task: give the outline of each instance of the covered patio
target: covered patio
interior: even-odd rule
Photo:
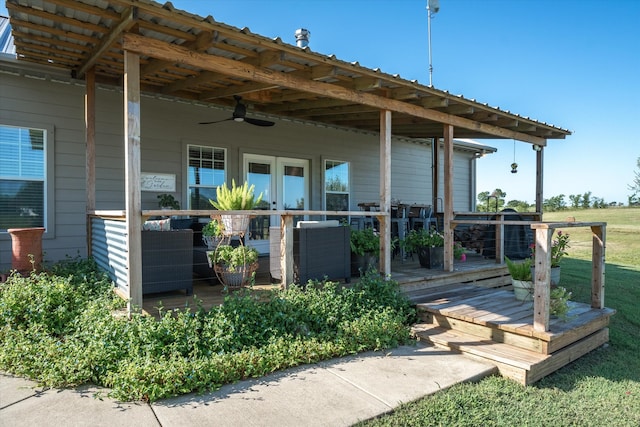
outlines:
[[[159,298],[142,296],[143,251],[142,224],[146,218],[166,216],[166,210],[142,208],[142,142],[146,135],[141,124],[145,98],[182,103],[207,110],[216,120],[267,122],[343,130],[377,137],[377,143],[368,148],[379,158],[378,212],[362,212],[353,200],[345,210],[326,210],[316,203],[315,209],[269,209],[269,215],[279,218],[281,283],[273,285],[259,275],[255,290],[294,283],[293,231],[295,216],[314,218],[375,216],[380,227],[380,272],[391,275],[415,302],[426,302],[437,314],[425,315],[426,329],[437,332],[424,335],[443,336],[439,328],[456,324],[465,317],[432,305],[439,301],[446,305],[468,305],[470,311],[477,296],[460,291],[469,287],[492,291],[509,284],[504,259],[504,227],[524,224],[535,231],[535,295],[530,318],[513,334],[505,334],[503,327],[472,318],[462,329],[477,340],[501,340],[500,345],[518,344],[543,356],[531,356],[534,365],[519,366],[515,375],[529,383],[608,340],[608,318],[613,312],[604,308],[604,253],[607,225],[599,223],[542,223],[544,149],[549,140],[563,139],[571,134],[568,130],[374,69],[370,69],[276,39],[271,39],[218,22],[212,17],[202,17],[148,0],[7,0],[16,48],[18,75],[21,63],[31,63],[69,74],[69,81],[84,85],[87,252],[112,274],[118,293],[129,302],[131,308],[142,307],[151,313]],[[514,222],[499,214],[489,220],[472,217],[478,213],[454,211],[454,138],[509,139],[533,146],[536,157],[536,204],[530,220]],[[426,201],[437,211],[445,241],[443,270],[430,271],[416,266],[416,261],[393,259],[391,233],[392,179],[392,141],[409,141],[424,150],[430,147],[431,165],[430,200]],[[560,344],[548,346],[530,342],[519,335],[550,341],[552,336],[549,309],[550,246],[555,228],[590,226],[593,234],[592,306],[580,310],[596,314],[574,325]],[[96,155],[98,123],[114,123],[112,117],[100,117],[98,88],[122,93],[122,128],[111,131],[122,138],[123,204],[97,199]],[[471,257],[465,264],[454,261],[454,229],[470,224],[482,224],[495,230],[495,258]],[[202,209],[179,209],[170,214],[181,217],[208,217],[215,213],[264,215],[264,210],[222,212]],[[197,284],[193,292],[211,306],[220,303],[223,294],[219,286]],[[183,293],[176,297],[161,294],[164,308],[182,307],[187,301]],[[239,96],[250,105],[251,120],[238,110]],[[293,130],[282,134],[283,139],[294,138]],[[440,345],[452,345],[450,340],[438,338]],[[457,295],[463,300],[442,301]],[[503,350],[517,355],[522,350]]]
[[[211,17],[201,17],[150,1],[113,0],[84,2],[9,0],[7,4],[19,61],[28,61],[69,70],[75,79],[84,79],[86,86],[86,161],[87,215],[126,218],[126,278],[119,282],[120,291],[135,305],[141,305],[141,246],[140,229],[143,218],[165,214],[161,211],[141,209],[140,184],[141,98],[142,94],[182,98],[186,100],[232,108],[239,94],[251,104],[253,113],[260,117],[291,121],[307,121],[379,134],[380,180],[379,220],[382,239],[381,270],[386,273],[391,271],[390,231],[391,177],[391,136],[431,143],[433,160],[433,206],[437,208],[441,199],[445,250],[445,271],[453,270],[453,138],[507,138],[531,144],[536,148],[538,169],[536,185],[536,212],[542,212],[543,152],[549,139],[563,139],[570,131],[392,75],[366,68],[286,43],[278,38],[273,40],[217,22]],[[97,85],[120,87],[124,92],[124,115],[126,208],[96,209],[95,149]],[[290,247],[293,214],[357,216],[362,212],[310,210],[302,212],[272,211],[283,218],[283,247]],[[291,282],[291,260],[283,256],[283,283]],[[180,210],[175,215],[208,215],[202,211]]]

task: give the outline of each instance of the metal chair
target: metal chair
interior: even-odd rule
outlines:
[[[414,230],[419,228],[423,228],[430,229],[433,225],[437,230],[437,219],[433,215],[433,211],[431,205],[410,205],[408,215],[410,222],[410,228]]]

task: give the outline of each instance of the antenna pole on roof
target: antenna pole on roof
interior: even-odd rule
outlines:
[[[431,16],[439,11],[439,0],[427,0],[427,5],[426,10],[427,8],[428,24],[428,42],[429,64],[429,86],[433,86],[432,76],[433,76],[432,56],[431,41]]]

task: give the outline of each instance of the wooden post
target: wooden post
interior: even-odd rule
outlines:
[[[591,303],[591,307],[600,309],[605,307],[604,306],[605,262],[606,225],[597,225],[595,226],[591,226],[592,234],[592,282]]]
[[[124,55],[124,120],[125,160],[125,206],[128,254],[127,260],[128,276],[128,310],[130,314],[134,307],[141,309],[143,303],[142,290],[142,272],[141,229],[142,218],[141,203],[141,182],[140,135],[141,131],[140,120],[140,80],[139,76],[140,64],[139,55],[125,50]]]
[[[549,327],[550,291],[550,280],[551,256],[552,238],[554,230],[545,227],[535,229],[535,265],[534,292],[534,305],[533,328],[536,331],[548,331]]]
[[[501,264],[505,263],[504,258],[505,254],[504,247],[504,233],[505,227],[504,222],[504,214],[496,213],[496,219],[500,222],[495,225],[495,251],[496,263]]]
[[[437,215],[438,209],[439,184],[440,180],[439,178],[440,162],[440,146],[438,137],[433,137],[432,148],[432,212]]]
[[[294,267],[293,244],[293,224],[294,216],[290,214],[285,214],[281,216],[281,238],[280,247],[281,269],[281,285],[286,289],[290,283],[294,283]]]
[[[543,213],[543,150],[543,146],[537,146],[541,149],[536,152],[536,208],[536,212]]]
[[[391,185],[391,112],[387,110],[381,110],[380,115],[380,210],[387,215],[379,218],[380,234],[380,268],[385,277],[391,274],[391,238],[390,215]]]
[[[443,230],[444,236],[444,270],[452,272],[454,268],[453,261],[454,257],[453,250],[454,239],[451,221],[453,220],[453,139],[454,127],[451,125],[444,125],[444,226]]]
[[[85,158],[86,180],[86,191],[85,195],[86,201],[86,212],[95,211],[96,204],[95,199],[95,135],[96,131],[95,126],[95,70],[92,66],[87,72],[85,78]],[[92,256],[92,241],[91,222],[88,218],[86,222],[87,250],[87,256]]]

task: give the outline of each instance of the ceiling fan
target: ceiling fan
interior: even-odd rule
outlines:
[[[265,127],[269,127],[274,125],[275,123],[271,121],[264,120],[246,117],[246,105],[241,103],[242,97],[238,95],[234,95],[234,99],[236,100],[236,105],[232,115],[232,117],[216,121],[208,122],[201,122],[198,124],[213,124],[232,120],[238,122],[245,122],[253,125]]]

